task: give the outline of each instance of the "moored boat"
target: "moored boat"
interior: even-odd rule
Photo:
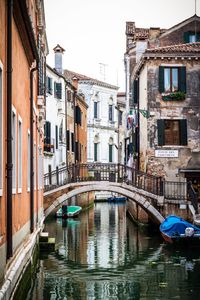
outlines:
[[[56,217],[60,217],[65,218],[78,216],[82,209],[82,207],[78,206],[73,206],[63,205],[61,208],[60,207],[56,213]]]
[[[192,243],[194,242],[200,245],[200,228],[188,222],[180,217],[172,215],[169,215],[160,226],[160,231],[162,235],[162,236],[167,243],[171,243],[171,244],[179,242],[185,243],[190,242],[188,243]]]
[[[108,202],[124,202],[128,199],[126,197],[122,197],[112,196],[113,197],[109,197],[107,198]]]

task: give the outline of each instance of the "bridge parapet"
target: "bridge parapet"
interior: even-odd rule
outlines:
[[[125,183],[151,193],[155,195],[163,196],[163,178],[161,177],[151,175],[121,164],[101,163],[91,163],[87,164],[78,164],[61,168],[44,175],[44,188],[45,192],[59,187],[68,184],[68,183],[94,181],[105,181],[110,182]]]

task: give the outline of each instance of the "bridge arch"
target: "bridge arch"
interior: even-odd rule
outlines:
[[[101,183],[99,182],[90,182],[90,184],[83,185],[83,181],[81,184],[83,186],[73,184],[76,188],[64,194],[53,201],[53,203],[44,211],[45,218],[57,208],[62,205],[65,201],[72,197],[86,192],[95,191],[106,191],[115,192],[120,194],[126,197],[135,202],[149,214],[152,218],[158,224],[162,223],[164,220],[164,218],[156,208],[148,201],[146,197],[152,198],[152,195],[149,193],[142,191],[141,190],[139,194],[137,189],[129,186],[125,184],[114,184],[110,182],[106,183],[106,182]]]

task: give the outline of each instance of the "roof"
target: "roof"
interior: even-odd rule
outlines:
[[[64,70],[64,75],[66,79],[72,80],[76,79],[81,83],[89,83],[89,84],[101,86],[106,87],[112,89],[118,90],[120,88],[118,87],[105,82],[98,80],[82,74],[77,73],[73,71],[68,70]]]
[[[178,28],[180,28],[189,23],[193,21],[200,21],[200,17],[195,14],[195,15],[192,16],[186,19],[175,25],[163,32],[161,36],[159,37],[165,36],[163,35],[168,34],[173,31],[177,29]]]
[[[180,53],[178,54],[200,54],[200,42],[196,42],[194,43],[181,44],[175,45],[171,45],[162,47],[158,47],[150,49],[146,49],[145,53],[144,51],[144,56],[148,56],[148,54],[169,54],[175,53],[174,54]]]

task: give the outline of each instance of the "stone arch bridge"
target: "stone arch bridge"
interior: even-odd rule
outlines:
[[[77,164],[61,168],[49,173],[45,174],[44,179],[44,201],[45,217],[46,217],[68,199],[79,194],[92,191],[107,191],[119,193],[137,204],[147,212],[147,213],[154,222],[159,224],[164,221],[164,216],[158,211],[163,211],[162,208],[164,204],[168,204],[177,205],[178,210],[180,204],[186,204],[188,191],[186,183],[165,182],[162,177],[154,176],[121,164],[101,163],[89,163],[87,164]]]

